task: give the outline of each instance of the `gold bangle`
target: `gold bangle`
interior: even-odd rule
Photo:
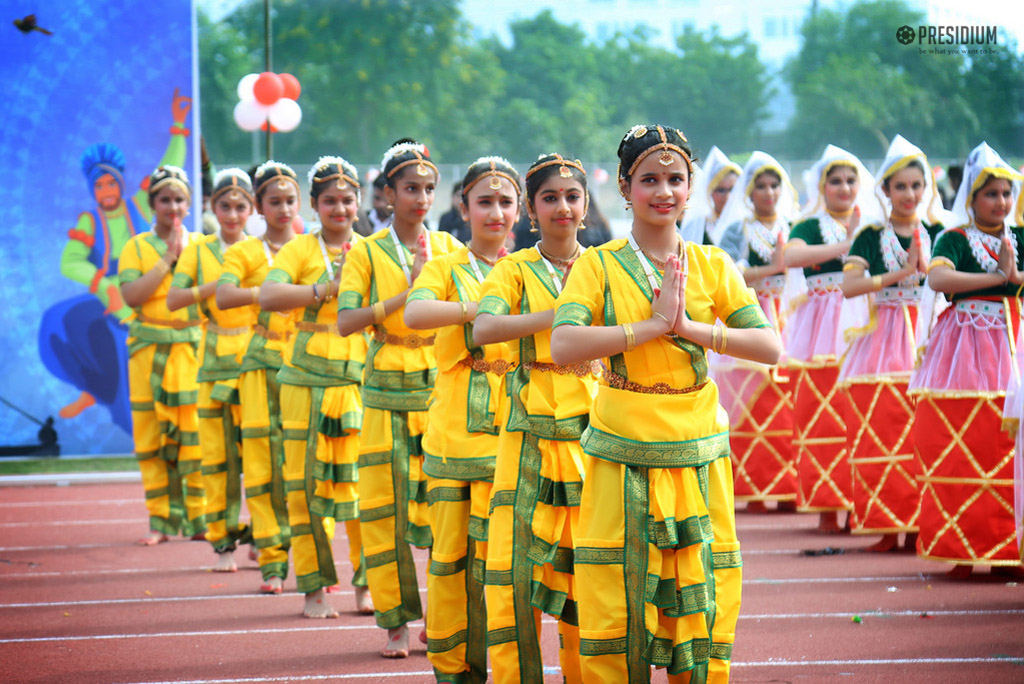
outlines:
[[[872,277],[873,290],[879,291],[883,288],[882,281],[882,275],[876,275]]]
[[[727,326],[723,325],[721,327],[720,345],[720,349],[718,351],[719,354],[725,354],[727,346]]]
[[[717,322],[712,325],[710,347],[711,350],[717,353],[717,348],[718,326]]]
[[[254,286],[249,288],[251,295],[252,299],[252,303],[257,304],[259,303],[259,295],[260,289],[258,286]]]
[[[329,301],[333,299],[335,295],[332,292],[332,287],[333,281],[328,281],[325,286],[325,291],[323,297],[323,301]]]
[[[652,315],[660,318],[666,322],[669,326],[671,329],[671,322],[667,319],[668,318],[659,312],[653,310]]]
[[[157,269],[162,275],[165,275],[171,271],[170,265],[166,263],[163,259],[159,259],[153,268]]]
[[[468,308],[465,302],[459,301],[460,308],[460,312],[459,323],[462,324],[466,322],[468,315]]]
[[[625,351],[632,351],[635,347],[636,339],[632,327],[630,323],[624,323],[622,326],[624,332],[626,344]]]
[[[194,302],[198,303],[201,298],[199,286],[194,286],[190,288],[192,294]]]
[[[373,320],[375,324],[379,324],[383,322],[386,317],[386,311],[384,302],[379,301],[372,304]]]

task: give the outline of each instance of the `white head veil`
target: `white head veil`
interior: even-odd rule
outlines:
[[[761,151],[755,151],[744,166],[736,185],[719,218],[719,224],[725,227],[754,215],[754,207],[750,196],[756,179],[763,171],[774,171],[781,179],[781,194],[776,206],[776,212],[779,218],[790,221],[796,216],[799,210],[798,197],[787,173],[773,156]]]
[[[975,194],[992,176],[1011,181],[1011,190],[1015,205],[1021,193],[1022,181],[1024,177],[1007,164],[986,142],[981,142],[968,156],[963,175],[963,179],[957,192],[952,211],[954,220],[951,226],[960,226],[975,222],[975,216],[971,204]],[[1013,211],[1004,220],[1004,225],[1009,225],[1015,218]]]
[[[829,143],[818,161],[804,173],[804,182],[808,197],[802,216],[808,218],[825,212],[823,188],[828,174],[835,166],[850,166],[855,169],[859,182],[858,190],[854,205],[861,209],[860,227],[879,222],[881,218],[881,209],[873,198],[874,178],[859,159],[851,153]]]
[[[695,168],[694,177],[682,229],[682,233],[685,239],[699,243],[703,240],[703,233],[707,220],[714,217],[713,191],[729,173],[741,174],[741,168],[729,159],[717,146],[713,146],[699,169]],[[715,221],[716,229],[711,236],[716,245],[723,227],[722,221]]]
[[[884,221],[891,215],[892,207],[891,201],[885,194],[883,187],[884,181],[917,160],[923,167],[925,189],[921,200],[916,209],[918,217],[931,223],[949,224],[951,218],[942,207],[932,172],[926,156],[922,150],[911,143],[901,135],[897,134],[890,144],[886,155],[876,175],[877,180],[873,191],[882,208]]]

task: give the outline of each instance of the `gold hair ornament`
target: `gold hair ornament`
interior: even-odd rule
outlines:
[[[585,176],[586,172],[579,160],[570,160],[563,158],[559,153],[552,153],[556,159],[552,159],[532,167],[526,172],[526,180],[539,170],[552,165],[560,165],[559,172],[560,177],[568,179],[572,177],[572,173],[569,167],[575,168]]]
[[[509,174],[497,168],[495,161],[492,159],[490,162],[490,170],[482,174],[467,185],[463,187],[462,192],[463,196],[467,196],[471,188],[485,177],[489,177],[488,189],[495,190],[501,190],[501,178],[507,179],[515,189],[518,197],[520,190],[518,181]]]

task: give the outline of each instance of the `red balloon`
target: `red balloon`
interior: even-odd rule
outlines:
[[[282,97],[293,100],[297,100],[301,92],[301,87],[297,78],[291,74],[287,73],[283,73],[278,75],[284,87]]]
[[[273,104],[281,98],[284,92],[284,87],[281,78],[276,74],[272,72],[265,72],[260,74],[253,86],[253,93],[256,100],[260,103],[268,106]]]

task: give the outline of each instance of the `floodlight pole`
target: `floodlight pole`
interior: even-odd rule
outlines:
[[[265,72],[272,72],[272,39],[271,0],[264,0],[264,13],[265,35],[264,48],[265,46]],[[267,119],[266,126],[266,136],[265,141],[266,161],[273,158],[272,134],[270,122]]]

